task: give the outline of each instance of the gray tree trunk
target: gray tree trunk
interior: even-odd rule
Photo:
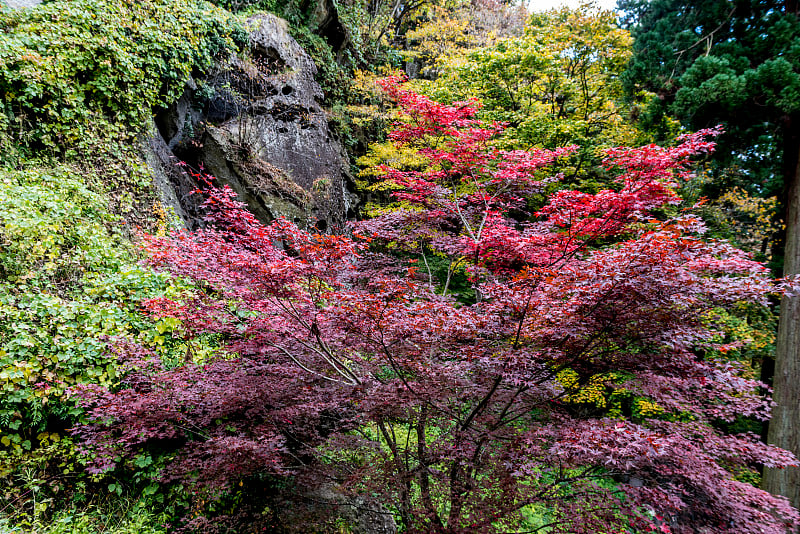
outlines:
[[[777,338],[775,360],[775,372],[773,384],[775,406],[768,433],[768,443],[787,449],[800,458],[800,296],[783,296],[780,308],[780,319]],[[786,214],[785,223],[786,233],[784,267],[784,276],[800,274],[800,182],[800,150],[793,146],[793,161],[788,162],[792,172],[786,172]],[[800,468],[794,467],[783,469],[765,469],[762,487],[771,493],[787,497],[795,508],[800,508]],[[787,132],[787,138],[797,143],[799,139]]]

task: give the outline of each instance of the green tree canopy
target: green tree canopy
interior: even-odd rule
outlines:
[[[624,20],[634,36],[633,55],[623,81],[630,95],[643,90],[658,94],[643,115],[645,127],[655,128],[665,113],[670,113],[691,128],[701,128],[723,123],[728,133],[720,139],[721,147],[718,155],[729,155],[723,166],[735,164],[744,168],[747,178],[742,184],[753,193],[769,196],[779,192],[787,173],[794,173],[800,127],[800,25],[794,9],[782,1],[704,0],[688,2],[681,0],[622,0],[619,5],[626,13]]]
[[[441,75],[427,90],[441,101],[477,97],[484,103],[483,118],[509,123],[510,127],[506,136],[510,144],[541,147],[551,149],[576,144],[580,147],[569,174],[584,179],[592,163],[598,163],[599,149],[637,142],[636,130],[629,125],[626,109],[621,106],[622,92],[619,76],[630,56],[631,39],[627,31],[618,27],[613,13],[584,6],[576,10],[564,9],[531,15],[522,35],[502,39],[491,45],[448,57],[441,62]]]

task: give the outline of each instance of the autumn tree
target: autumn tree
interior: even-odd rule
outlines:
[[[453,62],[457,62],[475,49],[490,46],[502,40],[522,34],[528,14],[523,5],[514,5],[496,0],[474,0],[458,3],[444,2],[429,9],[426,17],[422,18],[404,34],[408,43],[402,53],[407,62],[405,69],[407,74],[414,78],[434,79]]]
[[[729,435],[720,428],[739,417],[768,418],[769,400],[759,395],[759,384],[733,362],[713,356],[715,326],[703,318],[710,308],[763,299],[770,286],[766,269],[726,243],[702,239],[703,223],[688,215],[658,220],[652,211],[681,202],[673,188],[690,173],[693,159],[713,151],[712,130],[683,137],[676,146],[608,149],[604,166],[617,177],[617,186],[594,194],[564,190],[543,198],[561,159],[575,149],[502,150],[492,143],[504,126],[476,120],[476,102],[442,105],[408,90],[390,78],[383,86],[404,112],[390,136],[397,144],[413,144],[429,164],[421,170],[384,169],[402,207],[355,226],[356,238],[310,234],[281,219],[264,227],[224,190],[208,190],[209,229],[145,239],[152,265],[194,281],[199,289],[181,300],[150,300],[149,311],[181,321],[187,338],[211,332],[225,341],[222,353],[169,368],[132,345],[115,347],[130,368],[124,387],[117,392],[85,387],[81,393],[96,422],[77,431],[96,455],[96,470],[130,462],[144,451],[166,451],[173,458],[161,478],[194,485],[206,500],[241,484],[262,491],[270,479],[272,520],[280,522],[278,489],[335,484],[336,490],[383,502],[407,532],[463,533],[516,531],[599,532],[617,528],[669,532],[783,533],[799,516],[786,502],[737,479],[735,474],[762,465],[781,467],[796,461],[789,453],[760,443],[755,435]],[[479,297],[460,303],[420,260],[406,261],[401,253],[419,251],[420,243],[432,254],[465,266]]]
[[[800,163],[800,65],[796,52],[800,42],[800,24],[797,1],[762,2],[709,0],[690,2],[677,0],[631,1],[621,2],[635,39],[633,57],[626,75],[626,83],[631,91],[648,90],[659,94],[645,116],[656,119],[668,110],[693,129],[723,122],[729,133],[721,138],[724,165],[737,165],[745,170],[743,185],[756,195],[768,196],[777,194],[781,204],[780,215],[787,232],[772,242],[776,271],[795,276],[800,272],[800,194],[798,190]],[[775,358],[775,415],[770,424],[769,441],[798,453],[800,449],[800,432],[798,428],[800,397],[800,341],[797,326],[800,322],[800,300],[787,296],[782,300]],[[764,484],[770,491],[789,496],[796,507],[800,505],[800,469],[766,470]]]
[[[532,146],[551,149],[576,144],[580,147],[572,158],[570,167],[563,167],[568,179],[584,178],[595,170],[602,156],[601,149],[633,143],[637,133],[628,119],[619,77],[630,55],[631,39],[627,31],[617,27],[614,13],[587,6],[576,9],[565,8],[530,15],[522,35],[510,36],[460,54],[440,59],[440,76],[433,83],[421,86],[426,93],[441,101],[462,100],[474,95],[482,101],[481,118],[509,123],[505,133],[510,146],[526,148]]]

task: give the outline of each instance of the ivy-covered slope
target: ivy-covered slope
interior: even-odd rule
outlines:
[[[201,355],[204,347],[188,346],[174,323],[154,319],[141,313],[141,302],[149,298],[179,293],[183,286],[140,265],[135,240],[138,231],[164,232],[174,223],[175,216],[164,206],[153,182],[153,169],[142,155],[156,115],[178,101],[195,79],[210,75],[232,54],[242,55],[250,44],[244,16],[262,9],[287,18],[292,33],[319,65],[317,77],[328,101],[345,99],[347,75],[335,59],[352,60],[344,27],[332,2],[285,2],[162,0],[108,2],[97,0],[52,0],[25,10],[0,1],[0,392],[0,532],[157,532],[159,523],[189,514],[179,487],[172,492],[146,481],[159,469],[152,459],[142,457],[133,468],[101,476],[87,474],[68,430],[83,418],[83,411],[70,397],[69,388],[79,383],[96,383],[114,388],[120,377],[119,363],[108,349],[110,339],[129,339],[152,349],[168,361]],[[159,520],[151,511],[154,506],[164,514]]]
[[[172,282],[140,266],[131,239],[139,226],[156,232],[171,221],[154,191],[149,170],[139,154],[139,140],[154,110],[177,98],[190,75],[201,73],[219,56],[236,50],[247,38],[234,16],[208,2],[155,0],[120,2],[70,0],[45,3],[30,10],[0,9],[0,393],[0,532],[60,532],[60,524],[86,525],[70,532],[97,532],[106,530],[89,515],[73,516],[65,523],[65,510],[82,501],[113,503],[118,513],[128,507],[117,495],[135,487],[135,482],[85,476],[67,430],[81,418],[81,410],[68,398],[68,388],[82,381],[113,385],[117,379],[117,363],[107,349],[108,338],[133,338],[167,354],[169,328],[140,314],[141,300],[169,292]],[[150,519],[147,514],[126,520],[123,513],[114,523],[141,533]]]
[[[187,0],[172,2],[153,0],[129,3],[75,0],[48,3],[31,10],[4,12],[2,20],[3,33],[0,39],[0,90],[2,94],[5,159],[27,157],[38,151],[48,151],[56,155],[74,156],[79,149],[89,149],[97,137],[116,133],[123,125],[134,130],[143,126],[155,106],[166,105],[178,97],[190,73],[210,68],[214,58],[245,38],[243,30],[237,28],[228,13],[210,4]]]

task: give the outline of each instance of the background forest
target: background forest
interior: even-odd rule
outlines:
[[[333,532],[790,533],[800,525],[799,307],[795,277],[800,269],[800,20],[796,1],[621,0],[615,12],[591,4],[536,13],[528,6],[493,0],[217,0],[51,0],[27,9],[0,10],[0,533]],[[305,179],[304,171],[272,161],[257,128],[269,123],[286,153],[317,134],[325,145],[308,169],[342,160],[342,174]],[[259,181],[242,186],[232,179],[245,173]],[[170,168],[153,163],[167,153]]]

